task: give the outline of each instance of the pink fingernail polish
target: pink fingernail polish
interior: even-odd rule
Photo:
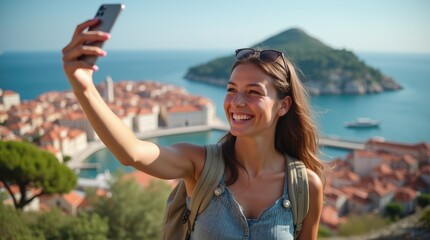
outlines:
[[[93,65],[92,69],[95,71],[98,71],[99,69],[100,68],[96,65]]]

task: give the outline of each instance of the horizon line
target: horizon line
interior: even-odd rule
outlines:
[[[213,51],[232,51],[235,49],[221,48],[163,48],[147,48],[125,49],[117,49],[115,48],[111,49],[107,48],[106,51],[113,52],[129,52],[133,51],[140,52],[146,51],[145,52],[155,51],[160,52],[175,51],[180,52],[188,51],[192,52]],[[430,54],[430,50],[428,51],[400,51],[392,50],[394,51],[382,50],[360,50],[354,51],[356,50],[344,49],[350,51],[354,53],[367,53],[390,54],[407,54],[422,55],[426,55]],[[9,53],[43,53],[43,52],[47,53],[51,53],[56,52],[61,53],[61,49],[10,49],[8,50],[0,50],[0,56]]]

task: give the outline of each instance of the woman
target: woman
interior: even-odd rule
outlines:
[[[216,205],[213,200],[197,220],[191,239],[234,239],[246,237],[250,239],[293,239],[294,233],[291,217],[291,212],[278,210],[279,201],[287,192],[285,181],[285,153],[304,162],[307,168],[309,183],[309,211],[305,218],[299,239],[316,239],[322,206],[323,187],[320,178],[322,165],[317,158],[316,130],[310,118],[309,108],[305,92],[290,62],[286,60],[281,52],[270,50],[260,52],[252,49],[237,50],[236,58],[227,87],[224,107],[231,131],[221,140],[226,167],[222,183],[226,185],[225,205]],[[139,140],[107,106],[97,91],[92,79],[93,72],[98,67],[79,60],[81,55],[106,56],[106,52],[98,47],[82,45],[88,41],[107,41],[111,35],[101,32],[83,32],[89,27],[98,23],[96,18],[80,24],[76,29],[71,41],[63,50],[63,64],[64,70],[76,96],[93,127],[101,139],[121,163],[159,178],[168,179],[184,178],[188,196],[191,196],[203,168],[205,157],[205,147],[186,143],[175,144],[167,147],[159,146],[151,142]],[[210,214],[213,210],[226,212],[222,219],[217,218]]]

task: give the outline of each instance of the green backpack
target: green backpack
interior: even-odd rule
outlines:
[[[194,228],[194,224],[197,216],[205,209],[213,197],[215,189],[217,188],[224,172],[224,163],[221,150],[221,145],[205,145],[206,151],[206,160],[200,177],[195,187],[190,203],[190,209],[187,208],[186,199],[187,195],[185,185],[185,183],[182,179],[172,191],[168,199],[164,219],[164,224],[162,232],[162,239],[169,240],[176,239],[181,240],[188,239]],[[295,229],[295,237],[297,237],[302,227],[302,222],[308,211],[309,206],[308,191],[308,185],[306,169],[305,165],[300,161],[286,155],[289,199],[292,204],[292,211]],[[294,188],[294,191],[289,190]]]

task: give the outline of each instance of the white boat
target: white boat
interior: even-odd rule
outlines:
[[[349,122],[345,122],[345,127],[354,128],[372,128],[379,127],[380,123],[380,121],[369,118],[358,118],[354,121]]]

